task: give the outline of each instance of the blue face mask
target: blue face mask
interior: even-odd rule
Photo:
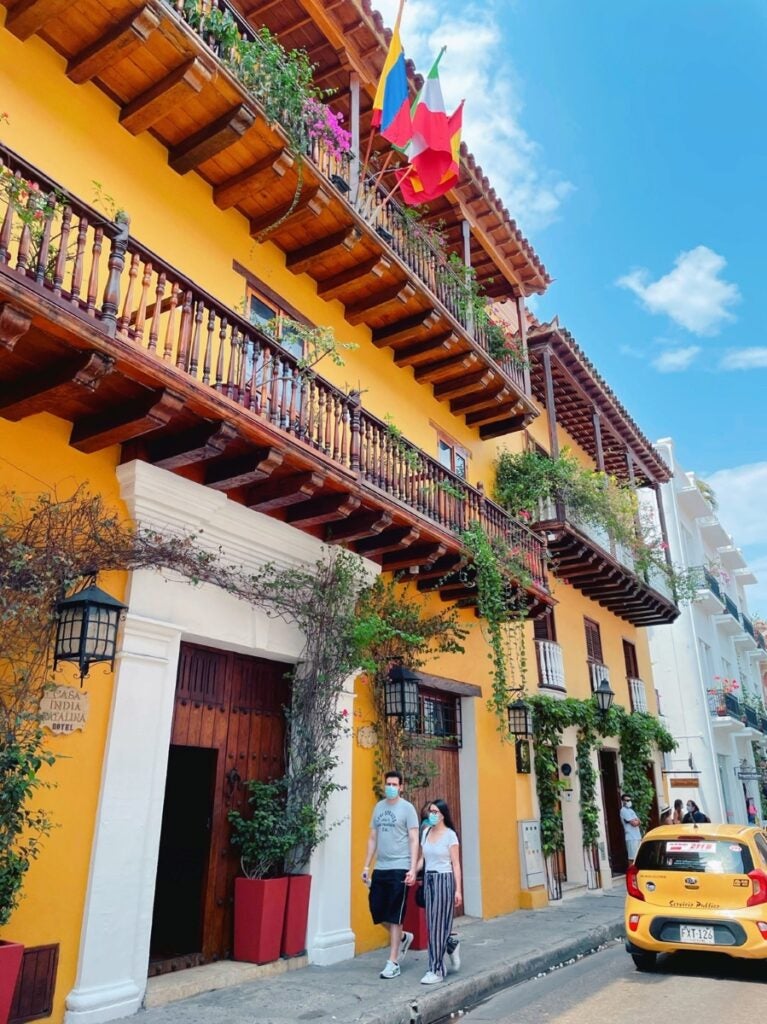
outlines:
[[[399,790],[397,786],[393,785],[385,785],[385,797],[388,799],[393,799],[399,796]]]
[[[428,822],[430,826],[436,826],[439,821],[439,815],[433,812],[428,815]]]

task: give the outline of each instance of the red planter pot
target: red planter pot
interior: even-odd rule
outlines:
[[[282,947],[281,952],[283,957],[293,957],[304,953],[306,948],[306,938],[311,882],[311,875],[307,874],[288,875],[288,888],[285,918],[282,937]]]
[[[288,885],[288,877],[267,880],[239,878],[235,879],[234,906],[234,960],[260,964],[274,961],[279,958],[283,931]]]
[[[0,1024],[7,1024],[17,982],[21,967],[24,948],[23,944],[0,941]]]

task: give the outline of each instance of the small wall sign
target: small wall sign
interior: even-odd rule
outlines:
[[[70,733],[79,730],[83,730],[87,721],[89,709],[89,697],[88,692],[65,685],[56,685],[45,691],[40,703],[40,715],[43,726],[51,732],[58,735]]]
[[[518,738],[515,742],[516,766],[517,773],[522,774],[531,774],[531,761],[529,740]]]

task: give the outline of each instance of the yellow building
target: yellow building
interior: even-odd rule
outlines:
[[[371,572],[407,572],[429,608],[457,601],[470,632],[464,653],[437,658],[421,676],[421,697],[454,724],[439,751],[438,785],[460,810],[466,912],[489,917],[546,900],[539,857],[523,864],[520,822],[529,822],[534,846],[537,807],[531,775],[518,770],[514,743],[502,743],[487,704],[491,672],[471,590],[450,577],[465,557],[459,530],[473,522],[520,551],[529,572],[527,641],[538,657],[527,688],[586,697],[608,669],[619,704],[654,708],[651,677],[641,626],[673,620],[675,604],[638,576],[606,539],[586,536],[559,508],[532,530],[489,500],[498,448],[569,445],[585,462],[643,486],[665,479],[666,468],[565,331],[534,326],[528,363],[526,298],[547,288],[548,274],[466,151],[459,186],[429,209],[443,227],[441,244],[384,200],[369,177],[358,192],[360,161],[309,138],[277,70],[243,84],[227,55],[233,36],[200,23],[197,6],[180,2],[8,0],[0,10],[0,160],[0,485],[26,495],[87,485],[130,518],[163,531],[194,532],[245,568],[276,558],[287,565],[317,561],[327,543],[346,545],[364,558]],[[231,956],[231,888],[238,861],[228,842],[226,811],[242,799],[242,780],[282,770],[281,681],[302,647],[297,631],[216,591],[141,571],[106,582],[128,606],[115,672],[95,670],[87,684],[90,706],[83,730],[51,740],[59,759],[46,798],[58,827],[26,879],[24,901],[3,932],[47,964],[49,983],[21,1013],[71,1023],[104,1021],[132,1013],[142,1004],[149,974]],[[360,678],[350,682],[345,705],[356,726],[341,749],[340,793],[330,812],[343,821],[316,855],[307,947],[313,963],[330,963],[383,942],[369,921],[360,875],[373,799],[370,699]],[[288,48],[303,46],[351,128],[353,154],[363,150],[388,36],[359,0],[327,6],[318,0],[258,1],[243,13],[218,0],[230,30],[272,59],[253,31],[266,24]],[[340,343],[355,346],[306,375],[289,329],[271,338],[260,328],[272,316],[330,328]],[[457,253],[498,303],[522,360],[496,349],[467,301],[464,277],[444,256]],[[621,775],[617,750],[608,742],[604,754],[606,831],[601,865],[620,867],[612,808]],[[564,804],[568,880],[582,881],[575,800]],[[172,835],[198,858],[189,877],[180,881]],[[560,765],[573,765],[564,736]]]

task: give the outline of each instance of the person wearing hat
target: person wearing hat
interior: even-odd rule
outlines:
[[[674,823],[674,817],[673,812],[671,807],[664,807],[661,812],[659,823],[661,826],[666,825],[670,825]]]
[[[629,794],[623,794],[620,815],[623,826],[626,843],[629,869],[633,864],[642,838],[640,821],[632,807],[632,800]]]

